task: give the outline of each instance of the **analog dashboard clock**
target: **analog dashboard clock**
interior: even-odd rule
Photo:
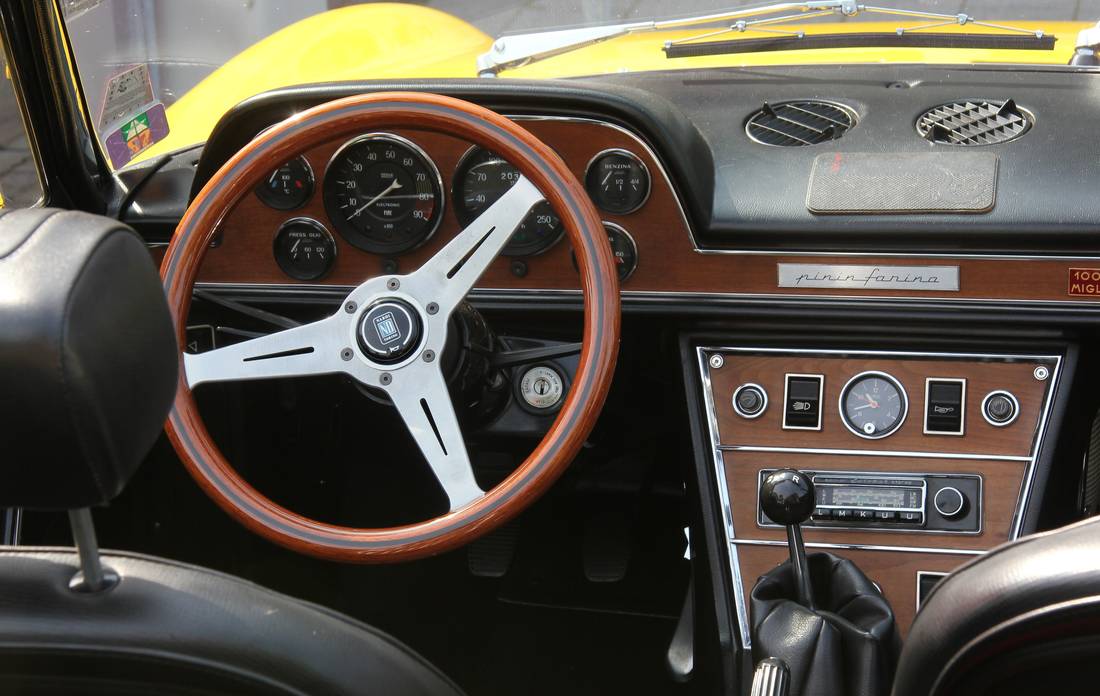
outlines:
[[[896,379],[884,372],[864,372],[852,378],[842,390],[839,404],[842,420],[847,428],[856,435],[869,439],[877,439],[885,437],[896,431],[903,423],[907,413],[908,404],[905,390]]]

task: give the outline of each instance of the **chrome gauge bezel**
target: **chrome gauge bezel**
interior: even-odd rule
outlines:
[[[882,371],[869,370],[859,373],[850,378],[841,389],[838,401],[838,411],[842,422],[847,430],[863,439],[872,440],[882,439],[896,433],[903,425],[908,415],[909,410],[908,395],[901,382],[890,374]],[[890,429],[870,435],[855,427],[849,421],[845,407],[846,397],[854,385],[869,377],[875,377],[885,380],[899,392],[901,411],[897,419]]]
[[[273,257],[280,270],[291,279],[302,282],[310,282],[322,279],[330,273],[337,259],[338,249],[333,233],[326,228],[321,222],[313,218],[303,216],[288,219],[279,225],[272,237],[271,241]],[[311,227],[324,234],[332,245],[332,256],[325,271],[315,277],[307,278],[300,278],[291,273],[280,259],[278,243],[281,234],[288,226],[301,224]]]
[[[438,230],[444,217],[446,202],[446,192],[440,171],[435,162],[422,147],[407,138],[389,132],[372,132],[354,137],[342,144],[332,155],[326,165],[321,188],[322,204],[328,217],[336,232],[351,245],[366,252],[384,256],[398,256],[418,248],[430,240]],[[343,228],[347,221],[340,221],[329,209],[327,184],[336,162],[348,149],[364,143],[375,141],[388,141],[408,148],[424,162],[438,192],[437,206],[427,230],[411,244],[384,247],[362,239],[362,233],[355,231],[354,235],[347,234]]]
[[[314,171],[308,159],[303,155],[297,155],[281,165],[271,172],[273,173],[292,162],[299,161],[304,165],[308,183],[307,191],[301,201],[293,206],[283,207],[274,204],[265,198],[258,192],[261,190],[263,183],[257,184],[253,189],[253,193],[260,202],[268,208],[282,212],[287,212],[300,209],[307,204],[316,192],[316,179]],[[270,176],[263,181],[269,181]]]
[[[600,210],[613,215],[629,215],[639,210],[647,203],[652,191],[652,176],[647,165],[637,154],[622,148],[609,148],[599,152],[591,158],[585,166],[584,175],[584,187],[589,197]],[[602,158],[612,154],[625,156],[635,161],[641,168],[645,176],[646,190],[639,203],[634,207],[624,211],[610,210],[601,205],[597,198],[588,187],[588,180],[590,171],[593,165]]]
[[[462,194],[462,182],[463,174],[468,172],[468,165],[471,158],[481,153],[486,153],[497,157],[501,157],[477,145],[473,145],[460,157],[453,171],[451,186],[451,194],[454,202],[453,206],[456,220],[464,227],[474,221],[463,222],[465,211],[464,198]],[[516,258],[534,257],[544,254],[558,244],[565,235],[565,229],[557,212],[551,205],[551,210],[559,221],[559,228],[556,235],[549,241],[544,242],[538,247],[532,246],[533,251],[523,250],[519,252],[510,251],[507,244],[501,251],[500,256]]]

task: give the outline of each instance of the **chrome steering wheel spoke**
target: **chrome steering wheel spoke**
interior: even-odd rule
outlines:
[[[427,302],[438,304],[440,316],[445,320],[463,300],[490,264],[500,253],[514,232],[535,205],[544,200],[543,194],[526,178],[521,176],[511,188],[408,278],[416,289],[411,291]]]
[[[362,361],[353,359],[352,349],[347,345],[347,318],[337,314],[318,321],[198,354],[184,353],[183,358],[187,385],[192,388],[202,383],[251,380],[342,373],[348,374],[367,384],[377,384],[377,372]]]
[[[482,497],[484,493],[475,480],[466,445],[446,382],[437,360],[433,363],[415,362],[403,370],[386,389],[397,410],[449,500],[451,512]]]

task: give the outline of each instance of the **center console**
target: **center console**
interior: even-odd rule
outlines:
[[[923,597],[938,579],[969,559],[1021,534],[1064,358],[1055,352],[1030,354],[848,351],[770,348],[705,344],[694,346],[705,408],[705,427],[729,555],[733,597],[743,645],[750,645],[747,597],[757,578],[787,558],[785,528],[767,516],[758,502],[764,477],[779,469],[797,469],[812,479],[815,497],[813,513],[802,526],[806,546],[850,558],[878,586],[895,610],[898,629],[904,637]]]

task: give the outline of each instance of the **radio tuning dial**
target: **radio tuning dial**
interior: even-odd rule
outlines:
[[[934,506],[938,513],[949,520],[958,517],[965,512],[967,501],[966,497],[957,489],[953,487],[945,487],[936,492],[934,499]]]

